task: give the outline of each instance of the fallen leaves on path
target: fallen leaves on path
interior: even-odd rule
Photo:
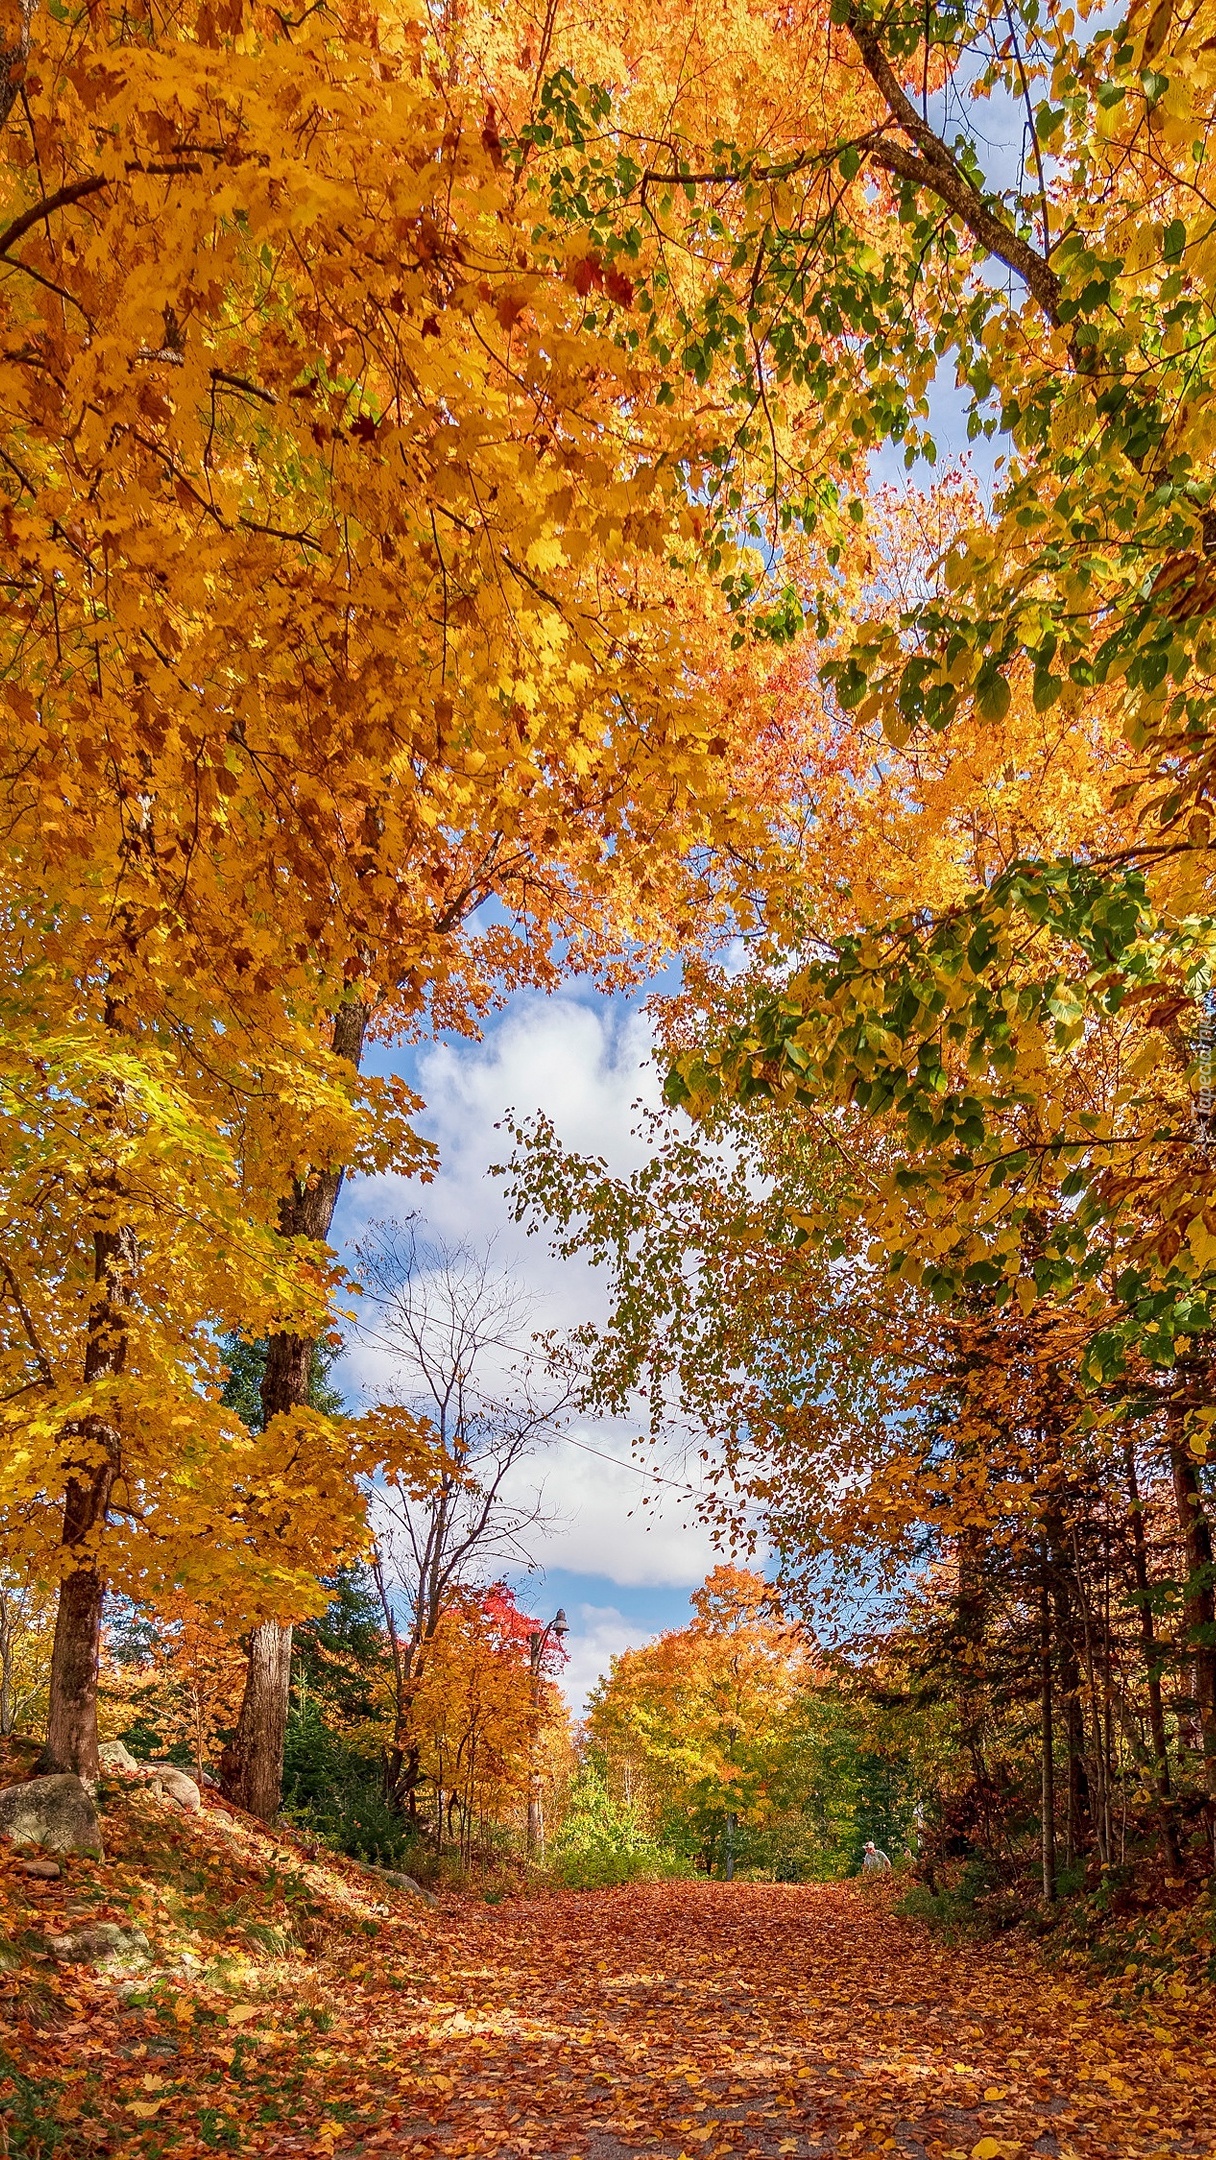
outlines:
[[[210,1869],[202,1909],[185,1884],[135,1895],[132,1856],[106,1862],[105,1908],[146,1927],[157,1963],[144,1984],[74,1970],[16,1988],[22,2042],[7,2096],[12,2154],[191,2155],[202,2151],[285,2156],[519,2156],[519,2160],[715,2160],[722,2157],[908,2154],[911,2160],[1013,2160],[1033,2154],[1080,2160],[1216,2154],[1216,2025],[1210,1993],[1146,2010],[1119,2010],[1074,1977],[1048,1974],[1025,1943],[951,1948],[858,1887],[677,1883],[540,1897],[494,1908],[452,1901],[435,1913],[218,1811],[200,1825],[158,1821],[172,1851]],[[182,1964],[183,1914],[211,1929],[210,1959]],[[148,1867],[149,1817],[144,1809],[140,1865]]]
[[[904,2152],[967,2160],[1002,2160],[1021,2153],[1107,2155],[1206,2154],[1216,2150],[1216,2060],[1210,2015],[1203,2038],[1123,2019],[1074,1983],[1053,1982],[1025,1949],[949,1949],[850,1885],[798,1888],[683,1883],[570,1896],[518,1906],[460,1929],[467,1962],[445,1974],[462,1982],[448,2009],[432,1996],[423,2014],[377,2022],[376,2039],[420,2051],[398,2082],[418,2112],[393,2147],[403,2153],[582,2155],[587,2160],[622,2160],[638,2151],[686,2156]]]

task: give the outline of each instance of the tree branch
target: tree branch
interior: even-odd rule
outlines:
[[[38,223],[48,218],[56,211],[103,189],[108,183],[103,176],[91,176],[85,179],[68,184],[23,213],[0,234],[0,256],[4,255]],[[3,94],[0,90],[0,109],[3,105]],[[3,61],[0,55],[0,73],[2,73]]]
[[[1060,284],[1046,257],[1018,234],[1004,217],[992,209],[963,167],[904,91],[886,55],[874,25],[857,1],[852,0],[846,22],[867,73],[884,99],[892,119],[916,147],[915,151],[879,138],[869,152],[870,159],[894,176],[930,191],[963,222],[985,251],[1004,263],[1026,286],[1053,325],[1059,327]]]
[[[16,1275],[7,1260],[0,1259],[0,1271],[18,1315],[26,1338],[40,1371],[43,1384],[52,1384],[54,1377],[53,1365],[41,1342],[37,1328],[22,1293]]]
[[[1060,281],[1043,256],[987,205],[965,173],[955,165],[944,167],[896,144],[880,141],[869,152],[870,161],[893,175],[930,190],[950,210],[960,218],[987,254],[1001,261],[1021,279],[1053,325],[1059,327]]]

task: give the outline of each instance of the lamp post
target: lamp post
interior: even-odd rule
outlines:
[[[559,1608],[553,1619],[543,1628],[529,1632],[530,1716],[526,1850],[529,1857],[533,1857],[541,1850],[543,1841],[539,1770],[537,1760],[541,1696],[541,1669],[544,1654],[551,1638],[560,1641],[569,1630],[564,1609]]]

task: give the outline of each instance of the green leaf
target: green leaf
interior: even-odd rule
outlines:
[[[1063,687],[1063,679],[1054,675],[1046,667],[1036,667],[1033,682],[1033,704],[1036,712],[1041,713],[1050,709],[1057,701]]]
[[[985,721],[1000,722],[1007,716],[1011,702],[1011,692],[1007,682],[1001,674],[980,675],[975,694],[975,708],[979,717]]]

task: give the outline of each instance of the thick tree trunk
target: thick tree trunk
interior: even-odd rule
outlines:
[[[292,1629],[268,1620],[252,1632],[245,1688],[236,1731],[221,1757],[220,1774],[225,1791],[251,1813],[266,1821],[274,1820],[280,1806],[291,1665]]]
[[[97,1701],[100,1643],[105,1584],[87,1540],[103,1526],[116,1466],[108,1458],[89,1480],[74,1478],[69,1484],[64,1513],[63,1547],[86,1547],[88,1554],[65,1576],[60,1587],[52,1654],[46,1739],[37,1767],[39,1773],[73,1772],[90,1780],[98,1775]]]
[[[250,1646],[245,1688],[236,1732],[220,1758],[220,1776],[225,1793],[232,1801],[264,1820],[272,1820],[280,1807],[284,1745],[290,1693],[292,1629],[268,1620],[254,1631]],[[308,1405],[316,1339],[283,1332],[270,1336],[261,1391],[264,1424],[280,1413]],[[341,1167],[323,1170],[301,1180],[280,1208],[279,1231],[287,1239],[324,1240],[328,1235],[345,1173]],[[333,1052],[359,1069],[370,1012],[366,1006],[353,1002],[340,1008],[334,1024]]]
[[[97,1698],[100,1644],[105,1582],[101,1545],[112,1489],[121,1467],[121,1442],[117,1430],[102,1419],[90,1418],[78,1427],[78,1454],[71,1465],[65,1495],[60,1551],[62,1572],[51,1661],[47,1733],[37,1768],[42,1774],[70,1772],[92,1780],[98,1773]],[[94,1238],[94,1279],[97,1293],[90,1311],[84,1370],[86,1384],[123,1373],[127,1348],[125,1303],[135,1259],[134,1241],[126,1230],[97,1232]]]

